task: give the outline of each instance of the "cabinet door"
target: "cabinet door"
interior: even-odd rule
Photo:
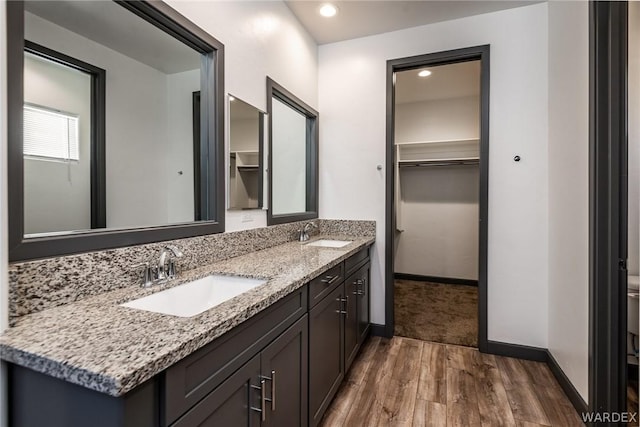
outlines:
[[[307,395],[308,391],[308,316],[305,315],[263,350],[261,354],[262,377],[266,379],[267,395],[271,401],[267,402],[265,415],[262,426],[267,427],[296,426],[307,427],[308,419]]]
[[[358,343],[361,344],[366,338],[369,331],[370,321],[370,279],[370,263],[367,263],[361,268],[357,274],[360,281],[357,287],[358,324]]]
[[[216,427],[223,426],[246,427],[260,427],[260,413],[255,409],[260,409],[260,356],[256,355],[195,406],[171,426],[174,427]]]
[[[344,286],[341,284],[313,308],[309,313],[309,425],[314,427],[318,424],[338,389],[344,376],[343,342],[344,343],[342,305],[341,300],[344,296]]]
[[[344,321],[344,342],[345,372],[348,370],[356,356],[359,348],[359,318],[357,310],[359,301],[358,286],[359,277],[358,272],[350,277],[345,281],[345,297],[344,306],[346,310]]]

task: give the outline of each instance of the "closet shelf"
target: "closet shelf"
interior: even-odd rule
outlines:
[[[237,169],[241,171],[246,170],[255,171],[259,169],[259,165],[239,165],[238,164]]]
[[[466,157],[464,158],[455,158],[433,159],[409,160],[400,160],[398,164],[400,168],[411,167],[418,167],[441,166],[468,165],[479,165],[479,157]]]
[[[401,143],[396,144],[398,165],[402,167],[405,166],[420,166],[470,164],[477,164],[479,157],[479,139],[460,139],[458,140],[445,140]]]
[[[398,146],[424,145],[433,144],[449,144],[453,145],[457,143],[465,143],[474,142],[479,143],[479,138],[468,138],[466,139],[461,139],[439,140],[418,141],[400,142],[396,142],[397,147]]]

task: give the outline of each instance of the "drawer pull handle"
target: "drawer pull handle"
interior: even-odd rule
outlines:
[[[276,371],[272,369],[271,374],[271,394],[272,396],[271,401],[272,411],[276,411]]]
[[[260,404],[260,408],[258,408],[251,406],[251,410],[261,413],[261,420],[264,422],[266,419],[266,412],[265,408],[266,404],[265,385],[265,381],[263,378],[260,382],[260,386],[251,385],[251,388],[260,390],[261,398]]]
[[[348,320],[348,311],[346,310],[348,303],[348,296],[347,294],[346,298],[338,298],[337,300],[339,303],[339,308],[336,312],[342,315],[344,315]],[[344,306],[342,305],[345,304]]]
[[[321,279],[321,283],[324,283],[328,285],[332,284],[341,276],[337,275],[333,276],[328,275],[323,279]]]
[[[277,399],[275,398],[276,392],[276,374],[275,370],[271,370],[271,377],[261,375],[260,378],[261,379],[265,381],[270,381],[271,383],[271,398],[264,398],[267,402],[271,402],[271,407],[272,411],[275,411],[276,407],[275,400]]]

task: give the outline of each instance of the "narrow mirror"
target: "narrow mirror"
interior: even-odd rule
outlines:
[[[251,105],[229,94],[229,177],[228,184],[229,210],[254,209],[262,207],[262,176],[263,164],[262,160],[264,125],[264,113]]]
[[[317,218],[318,194],[318,113],[294,95],[272,80],[268,79],[269,154],[269,199],[268,224],[275,224]]]

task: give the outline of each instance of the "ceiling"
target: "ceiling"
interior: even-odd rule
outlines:
[[[286,0],[286,4],[319,45],[372,35],[423,25],[528,5],[542,2],[533,0],[521,1],[499,0],[483,0],[395,1],[361,1],[357,0],[345,1],[329,1],[338,8],[338,14],[331,18],[325,18],[319,15],[318,10],[328,1]]]
[[[26,1],[25,10],[55,24],[145,64],[166,74],[171,74],[200,68],[201,55],[197,52],[153,25],[140,18],[114,2],[106,1]],[[29,29],[27,24],[26,33]]]
[[[236,97],[233,97],[233,100],[230,100],[230,120],[234,120],[257,119],[260,111],[256,108],[242,100]]]
[[[395,95],[395,100],[397,104],[472,96],[478,96],[480,92],[480,61],[469,61],[460,63],[450,64],[433,67],[426,67],[414,70],[396,72]],[[427,77],[419,77],[418,72],[426,69],[433,73]]]

